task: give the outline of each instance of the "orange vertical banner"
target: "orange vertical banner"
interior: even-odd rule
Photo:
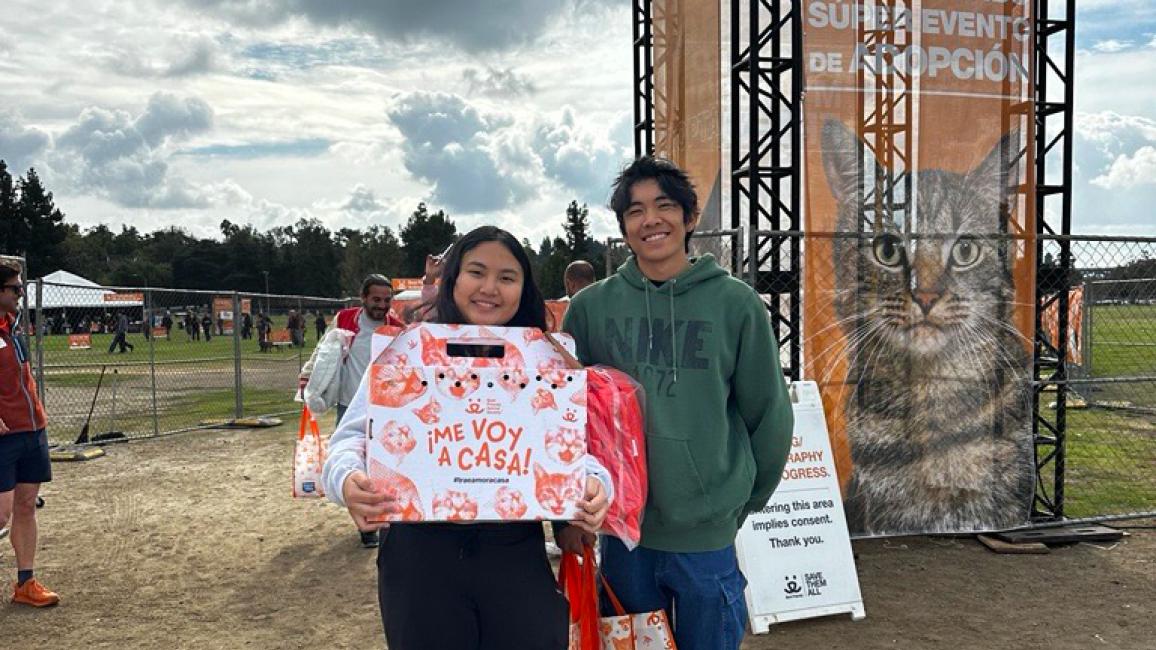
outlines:
[[[991,530],[1027,523],[1034,487],[1030,385],[1034,279],[1033,77],[1032,18],[1027,0],[948,0],[855,2],[828,0],[804,5],[806,238],[804,270],[804,375],[820,383],[852,532],[867,535]]]

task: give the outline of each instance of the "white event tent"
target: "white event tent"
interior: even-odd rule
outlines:
[[[106,309],[144,306],[137,294],[123,294],[103,287],[81,276],[63,270],[59,270],[41,278],[44,283],[42,296],[45,309],[97,308]],[[35,311],[40,309],[38,302],[38,280],[32,280],[28,282],[27,292],[29,309]]]

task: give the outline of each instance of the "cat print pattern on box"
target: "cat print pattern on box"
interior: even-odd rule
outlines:
[[[440,419],[438,414],[441,410],[441,406],[434,396],[431,395],[429,402],[417,409],[411,410],[423,424],[431,425],[438,423]]]
[[[391,494],[397,501],[401,509],[400,513],[393,513],[386,515],[385,519],[389,521],[423,521],[423,509],[420,494],[414,482],[408,477],[391,469],[375,460],[369,459],[369,472],[377,490]]]
[[[476,391],[481,385],[480,378],[476,371],[470,368],[445,367],[438,370],[435,382],[439,392],[452,399],[463,400]]]
[[[407,454],[413,451],[416,445],[416,441],[412,435],[410,427],[391,420],[384,425],[379,435],[379,442],[386,453],[394,457],[399,465]]]
[[[435,519],[446,521],[468,521],[476,519],[478,515],[478,502],[465,492],[450,490],[434,495],[432,505]]]
[[[503,374],[499,377],[499,384],[509,395],[512,403],[524,388],[529,384],[529,378],[521,368],[509,368],[504,370]]]
[[[839,121],[828,120],[822,130],[823,167],[838,208],[838,232],[863,233],[862,237],[834,239],[835,311],[847,344],[819,352],[815,364],[820,375],[830,364],[823,355],[844,355],[848,361],[844,409],[854,471],[844,498],[851,531],[869,534],[993,530],[1026,523],[1033,494],[1034,472],[1030,418],[1030,361],[1023,337],[1013,323],[1016,295],[1011,264],[1018,244],[1005,236],[1018,175],[1019,132],[1011,132],[965,174],[933,169],[916,172],[914,223],[900,223],[863,201],[884,172],[864,149],[863,143]]]
[[[584,469],[580,468],[573,472],[549,473],[538,463],[534,463],[535,497],[540,505],[549,510],[556,516],[562,515],[565,511],[568,503],[573,503],[581,498],[583,494],[582,480],[585,475]]]
[[[420,369],[386,364],[375,364],[372,368],[372,373],[370,377],[370,401],[376,405],[396,408],[404,406],[425,394],[428,385]]]
[[[565,465],[569,465],[585,455],[586,445],[585,437],[575,428],[560,427],[546,432],[545,437],[546,450],[549,457]]]
[[[528,507],[524,500],[521,492],[511,488],[503,486],[496,491],[492,506],[494,511],[500,519],[507,520],[519,520],[526,512]]]
[[[557,406],[553,392],[539,387],[531,401],[531,406],[535,415],[541,411],[547,409],[557,410]]]

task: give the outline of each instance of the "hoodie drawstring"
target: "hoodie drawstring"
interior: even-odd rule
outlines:
[[[644,285],[646,313],[648,334],[648,347],[646,357],[649,361],[653,351],[653,326],[651,314],[650,295],[650,282],[644,279],[643,287]]]
[[[678,278],[673,278],[669,281],[670,289],[670,321],[672,345],[673,363],[673,383],[677,384],[678,380],[679,360],[677,344],[677,329],[675,317],[675,286]]]
[[[672,366],[673,372],[673,383],[677,383],[678,379],[679,363],[677,343],[677,328],[675,318],[675,287],[677,282],[677,278],[673,278],[663,285],[663,287],[670,286],[670,322],[673,362]],[[648,346],[646,358],[650,359],[654,349],[653,325],[650,298],[650,281],[643,281],[644,288],[648,337]]]

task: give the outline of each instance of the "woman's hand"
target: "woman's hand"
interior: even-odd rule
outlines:
[[[569,523],[590,534],[596,533],[604,521],[609,507],[609,503],[602,482],[593,477],[587,477],[585,495],[583,500],[578,502],[580,510],[575,518]]]
[[[367,532],[381,529],[388,526],[388,522],[369,522],[370,518],[377,519],[384,515],[399,513],[401,509],[394,495],[376,491],[373,481],[362,471],[356,470],[347,476],[342,486],[342,496],[348,511],[359,530]]]
[[[596,536],[575,526],[566,526],[556,533],[555,537],[555,541],[557,545],[562,551],[578,555],[582,555],[584,546],[593,546],[596,540]]]

